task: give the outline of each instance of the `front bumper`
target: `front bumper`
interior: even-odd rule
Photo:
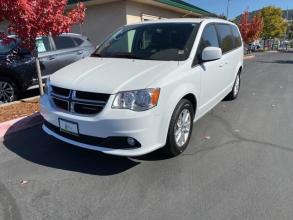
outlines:
[[[94,116],[87,116],[70,113],[57,109],[51,101],[48,95],[41,96],[41,114],[48,123],[43,125],[43,130],[48,134],[64,142],[84,148],[100,151],[107,154],[123,156],[140,156],[151,152],[165,145],[166,137],[166,129],[169,125],[164,125],[160,112],[157,108],[142,112],[135,112],[130,110],[118,109],[112,109],[111,106],[114,98],[112,95],[102,112]],[[102,145],[82,142],[82,138],[70,138],[70,136],[55,131],[47,125],[49,124],[59,128],[59,118],[77,123],[79,128],[79,132],[81,136],[93,137],[106,139],[110,137],[132,137],[140,143],[140,147],[130,148],[122,145],[126,143],[121,143],[121,148],[117,147],[113,148],[106,147]]]

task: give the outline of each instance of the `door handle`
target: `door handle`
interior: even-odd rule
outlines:
[[[223,67],[223,66],[228,64],[228,61],[226,61],[221,63],[220,63],[219,67]]]
[[[57,57],[54,56],[50,56],[49,55],[48,60],[53,60]]]
[[[78,50],[77,55],[82,55],[83,53],[83,51],[79,51]]]

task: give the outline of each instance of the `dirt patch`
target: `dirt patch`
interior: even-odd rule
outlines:
[[[3,106],[0,105],[0,123],[6,121],[22,117],[27,116],[40,111],[39,102],[39,98],[37,98],[32,100],[26,101],[24,100],[11,105]]]

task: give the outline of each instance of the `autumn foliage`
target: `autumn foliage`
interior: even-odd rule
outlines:
[[[67,0],[0,0],[0,22],[4,20],[8,21],[9,24],[8,31],[10,33],[16,34],[22,41],[25,47],[31,50],[35,50],[35,41],[36,37],[41,36],[46,36],[50,34],[54,36],[65,32],[69,32],[72,25],[79,23],[83,21],[85,16],[85,8],[83,4],[78,4],[75,8],[70,10],[65,13],[65,8],[67,4]],[[0,37],[5,38],[5,34],[0,32]]]
[[[238,25],[244,42],[247,44],[251,43],[259,38],[262,32],[264,24],[263,21],[263,19],[260,14],[255,15],[252,19],[253,20],[249,21],[249,13],[250,12],[246,11],[242,14],[240,22]]]

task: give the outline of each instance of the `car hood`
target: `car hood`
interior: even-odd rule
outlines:
[[[178,62],[174,61],[163,61],[141,60],[110,58],[102,58],[90,57],[72,64],[54,73],[50,78],[52,85],[60,87],[82,91],[95,92],[101,93],[114,94],[120,91],[126,91],[146,88],[161,77],[169,73],[178,66]]]

